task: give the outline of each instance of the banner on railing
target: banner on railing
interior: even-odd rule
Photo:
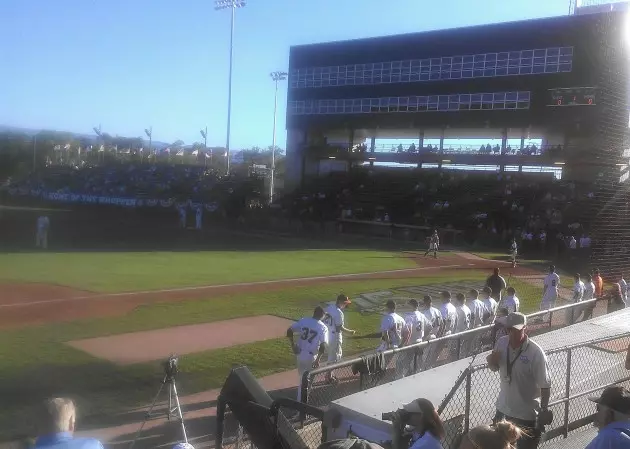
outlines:
[[[159,205],[164,208],[180,207],[193,209],[204,208],[210,212],[215,212],[219,207],[218,202],[211,202],[205,203],[188,200],[180,202],[176,202],[174,198],[158,200],[153,198],[149,199],[95,195],[43,191],[38,189],[16,188],[9,188],[8,193],[12,196],[29,196],[49,201],[68,203],[113,205],[116,206],[129,208],[146,207],[155,207]]]

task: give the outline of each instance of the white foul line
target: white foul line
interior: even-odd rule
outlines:
[[[286,283],[305,282],[315,280],[336,279],[340,279],[364,276],[397,273],[411,272],[434,269],[447,268],[456,268],[466,266],[459,264],[457,265],[449,265],[430,267],[423,267],[382,271],[322,276],[283,279],[224,284],[185,287],[169,289],[151,290],[101,294],[38,301],[19,303],[0,304],[0,308],[27,307],[37,305],[61,303],[94,299],[99,299],[126,296],[132,296],[201,290],[208,290],[232,287],[238,287]],[[471,262],[468,266],[475,266]]]

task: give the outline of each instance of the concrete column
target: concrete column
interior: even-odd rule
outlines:
[[[525,140],[526,130],[524,127],[522,130],[520,146],[520,150],[522,151],[525,147]]]
[[[420,132],[419,130],[418,148],[420,152],[424,147],[424,142],[425,134],[424,130],[422,130]]]
[[[441,153],[443,152],[444,138],[445,131],[443,127],[440,138],[439,151]]]
[[[374,153],[375,151],[375,144],[376,138],[374,137],[371,138],[370,148],[370,152]]]
[[[354,145],[355,130],[352,127],[349,131],[349,146],[351,149]]]
[[[504,154],[507,147],[508,133],[507,129],[505,127],[502,131],[502,139],[501,150],[501,154]]]

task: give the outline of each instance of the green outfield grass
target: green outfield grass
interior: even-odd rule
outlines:
[[[335,250],[314,249],[310,250],[248,252],[244,251],[158,252],[118,252],[28,253],[0,254],[0,282],[34,282],[58,284],[101,293],[147,290],[292,278],[370,272],[410,268],[416,267],[414,262],[394,252],[353,249]]]
[[[332,300],[340,291],[352,296],[364,293],[410,286],[417,286],[460,281],[474,281],[482,283],[487,274],[477,271],[444,271],[428,277],[385,280],[366,280],[328,283],[324,285],[286,288],[278,291],[232,295],[203,300],[192,300],[173,303],[160,303],[143,306],[124,316],[41,326],[0,332],[0,382],[6,387],[0,417],[6,424],[0,431],[0,440],[30,432],[23,422],[29,415],[30,406],[43,397],[55,394],[69,395],[79,402],[83,425],[106,426],[110,417],[130,407],[147,404],[155,392],[161,376],[159,361],[122,367],[97,359],[63,344],[72,340],[258,315],[272,314],[292,319],[311,314],[315,305]],[[221,386],[232,365],[246,364],[258,377],[295,368],[294,358],[284,337],[271,340],[182,356],[180,363],[182,371],[179,386],[181,394],[189,394]],[[347,326],[357,330],[357,336],[345,339],[344,350],[346,356],[374,348],[378,345],[378,339],[365,337],[377,333],[381,315],[377,313],[362,314],[349,308],[346,315]],[[540,296],[537,287],[520,280],[511,283],[517,288],[525,311],[536,310]]]

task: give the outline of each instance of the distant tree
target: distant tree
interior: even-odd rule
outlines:
[[[177,140],[171,144],[171,148],[179,148],[185,145],[184,141],[181,140]]]

